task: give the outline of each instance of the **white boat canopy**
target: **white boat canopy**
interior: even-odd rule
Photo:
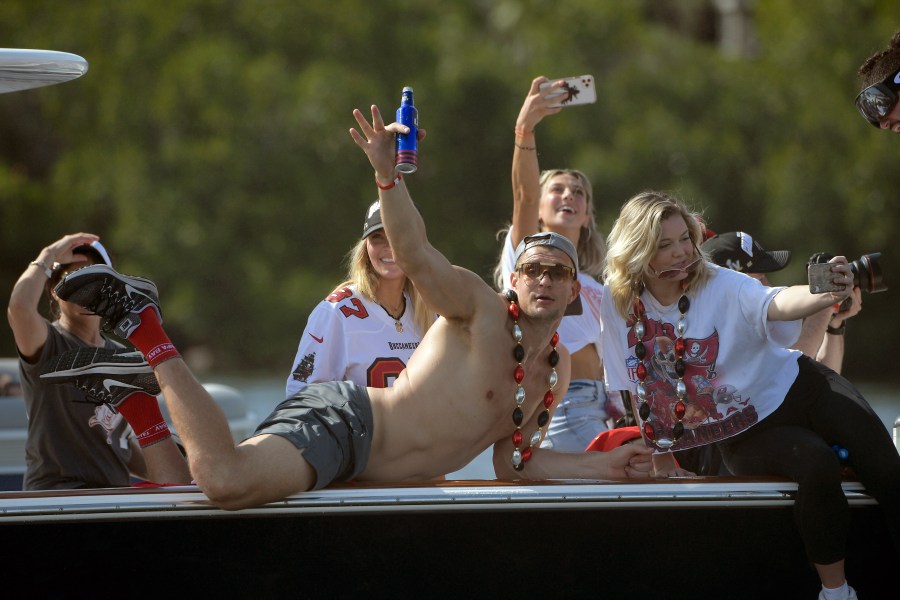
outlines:
[[[75,79],[86,73],[88,69],[88,62],[80,56],[70,53],[48,50],[0,48],[0,93],[13,92],[57,84]]]

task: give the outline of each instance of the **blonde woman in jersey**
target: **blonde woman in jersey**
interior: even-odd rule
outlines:
[[[348,278],[312,311],[301,339],[286,386],[287,397],[293,397],[310,383],[334,381],[352,381],[358,385],[372,387],[389,387],[403,369],[436,316],[428,309],[412,283],[395,263],[392,251],[384,232],[380,214],[380,205],[378,200],[368,208],[361,239],[348,254]]]
[[[610,423],[623,416],[621,405],[609,402],[602,379],[603,371],[600,350],[600,308],[603,286],[597,281],[602,272],[605,251],[604,236],[598,233],[595,221],[591,183],[583,173],[569,169],[558,169],[540,172],[536,149],[535,128],[544,117],[559,112],[561,108],[549,108],[553,101],[546,98],[556,87],[541,92],[540,85],[549,80],[545,77],[538,77],[533,82],[517,119],[512,169],[513,213],[510,226],[502,231],[503,249],[495,273],[498,289],[510,286],[510,275],[515,270],[514,249],[523,238],[541,231],[552,231],[568,238],[578,249],[581,314],[566,313],[559,328],[560,339],[572,355],[572,380],[551,421],[543,446],[561,451],[582,452],[599,432],[609,429]]]

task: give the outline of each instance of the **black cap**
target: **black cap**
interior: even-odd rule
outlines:
[[[108,266],[113,267],[112,261],[108,252],[99,240],[91,243],[76,247],[73,251],[73,254],[79,254],[93,257],[96,264],[104,264]]]
[[[370,205],[367,211],[363,229],[362,239],[364,239],[373,233],[378,230],[383,229],[380,213],[380,200],[377,200]]]
[[[746,232],[729,232],[716,235],[703,243],[700,249],[708,254],[712,262],[720,266],[744,273],[765,273],[777,271],[785,267],[791,258],[791,252],[786,250],[776,251],[767,251]]]

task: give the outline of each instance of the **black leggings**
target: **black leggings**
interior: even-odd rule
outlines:
[[[838,444],[849,451],[848,461],[869,494],[877,500],[884,513],[895,550],[900,554],[900,456],[881,420],[853,385],[843,377],[821,364],[803,355],[799,360],[800,372],[780,407],[772,414],[745,432],[718,444],[727,467],[736,475],[777,475],[787,477],[798,483],[794,513],[809,559],[818,564],[829,564],[844,558],[848,525],[850,519],[848,503],[841,487],[841,465],[831,445]]]

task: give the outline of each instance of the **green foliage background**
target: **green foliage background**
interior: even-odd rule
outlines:
[[[773,283],[800,283],[806,256],[821,249],[854,257],[881,250],[888,287],[900,286],[898,251],[891,243],[900,217],[900,139],[865,124],[853,108],[857,67],[899,27],[894,0],[759,0],[752,5],[759,51],[751,58],[728,59],[715,46],[711,0],[673,1],[515,0],[427,3],[406,0],[306,2],[275,0],[82,1],[6,0],[0,6],[0,33],[5,47],[69,51],[87,58],[90,72],[74,82],[0,97],[0,296],[6,297],[16,279],[40,248],[68,232],[98,233],[115,255],[120,271],[152,277],[161,290],[166,328],[182,351],[203,350],[214,359],[210,367],[286,376],[309,311],[343,276],[343,257],[360,234],[365,208],[377,196],[368,163],[346,132],[355,124],[350,111],[376,103],[390,116],[405,85],[412,85],[427,138],[420,146],[420,171],[408,179],[434,244],[454,262],[489,277],[498,248],[495,232],[508,221],[511,205],[509,171],[515,118],[533,76],[595,75],[599,102],[548,118],[538,129],[542,167],[569,166],[584,170],[593,180],[601,229],[608,231],[622,202],[646,187],[675,191],[703,212],[712,230],[749,230],[769,249],[791,249],[795,260]],[[895,292],[864,296],[864,312],[850,323],[845,373],[866,380],[897,381],[885,358],[900,354]],[[11,333],[0,329],[0,355],[15,355]]]

